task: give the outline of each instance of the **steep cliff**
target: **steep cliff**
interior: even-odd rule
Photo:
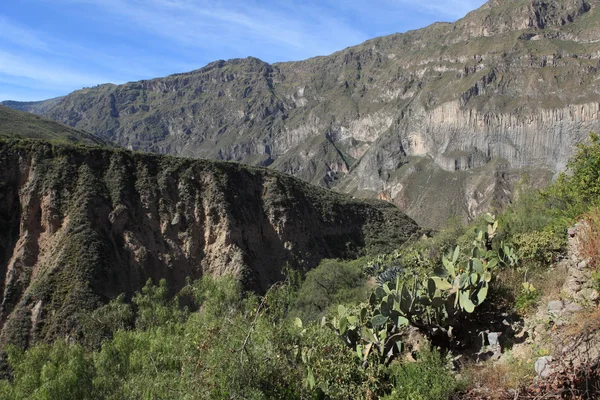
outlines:
[[[66,145],[41,141],[0,139],[0,267],[2,302],[0,308],[1,340],[25,345],[29,340],[48,339],[67,333],[77,334],[78,312],[91,309],[121,293],[131,294],[140,289],[148,278],[168,280],[173,290],[181,289],[187,277],[198,278],[205,274],[235,274],[250,288],[260,291],[282,278],[282,269],[286,264],[305,269],[313,267],[323,258],[354,257],[365,253],[395,248],[416,232],[418,225],[395,207],[384,202],[363,202],[313,186],[278,172],[248,167],[233,163],[194,160],[136,153],[118,149]]]
[[[375,39],[327,56],[296,62],[270,65],[254,58],[216,62],[194,72],[118,86],[106,85],[75,92],[61,99],[20,107],[85,130],[130,148],[195,157],[239,161],[253,165],[268,165],[308,181],[363,196],[388,198],[408,211],[416,220],[436,227],[449,215],[442,211],[434,218],[414,201],[425,201],[444,211],[450,194],[461,202],[454,210],[467,219],[499,199],[494,194],[509,193],[514,181],[523,171],[536,175],[542,181],[564,167],[575,143],[585,140],[590,130],[600,131],[600,2],[596,0],[492,0],[454,24],[439,23],[420,30]],[[403,181],[433,177],[433,182],[459,177],[470,170],[480,183],[489,175],[511,177],[501,183],[493,179],[476,200],[466,189],[428,196],[409,192]],[[425,175],[418,166],[423,157],[430,161]],[[411,178],[402,172],[411,170]]]

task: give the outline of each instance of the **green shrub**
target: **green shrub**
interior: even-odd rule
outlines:
[[[393,384],[393,391],[387,396],[383,398],[386,400],[446,400],[459,389],[459,383],[456,379],[446,367],[440,355],[437,351],[426,351],[419,353],[418,361],[413,363],[407,362],[399,362],[395,363],[390,366],[390,373]]]
[[[577,146],[578,150],[570,159],[568,165],[568,172],[560,174],[557,182],[548,189],[545,193],[546,197],[554,202],[558,210],[560,210],[562,215],[573,218],[583,213],[591,206],[597,204],[600,199],[600,137],[592,132],[589,144],[581,144]]]
[[[306,362],[303,374],[307,392],[317,398],[340,399],[355,399],[378,398],[390,389],[383,369],[370,367],[363,368],[361,360],[332,331],[310,324],[302,335],[300,343],[300,351],[304,350]],[[308,384],[308,375],[314,378],[314,387]]]
[[[522,267],[529,269],[537,269],[549,267],[555,260],[557,256],[564,252],[567,243],[566,236],[563,232],[557,233],[553,231],[532,231],[530,232],[517,234],[510,241],[516,249],[517,254],[521,263]]]
[[[202,311],[192,314],[186,325],[184,334],[186,347],[183,374],[187,393],[194,394],[191,398],[208,399],[250,398],[257,399],[282,398],[295,398],[301,379],[300,371],[295,368],[290,343],[294,337],[283,324],[274,325],[264,316],[264,312],[256,298],[252,297],[240,303],[239,307],[215,313]]]
[[[87,357],[81,345],[69,345],[64,342],[60,341],[52,345],[38,345],[26,352],[13,348],[9,348],[8,359],[12,369],[13,379],[12,385],[5,381],[0,384],[0,394],[3,399],[26,400],[53,400],[57,399],[68,400],[78,400],[93,399],[93,387],[92,382],[94,371],[91,359]]]
[[[429,232],[413,243],[407,243],[409,253],[413,249],[418,251],[422,258],[426,260],[440,260],[442,255],[455,248],[457,244],[457,239],[463,235],[471,226],[466,224],[459,218],[455,216],[451,216],[439,230],[434,232]]]
[[[132,328],[134,324],[134,314],[131,305],[125,302],[125,295],[120,295],[109,303],[89,313],[81,313],[79,318],[82,322],[82,337],[81,341],[84,346],[89,349],[99,349],[103,342],[112,338],[115,332]]]
[[[600,269],[596,269],[592,274],[592,277],[593,285],[596,290],[600,291]]]
[[[323,316],[331,306],[343,303],[357,303],[366,299],[367,295],[366,281],[363,271],[364,259],[353,261],[325,260],[316,268],[307,273],[305,281],[299,289],[296,302],[296,309],[303,321],[314,321]]]
[[[537,290],[531,286],[528,288],[523,288],[517,297],[515,303],[515,307],[518,312],[522,314],[527,314],[531,312],[537,304],[539,294]],[[527,283],[523,284],[527,286]]]
[[[514,201],[510,206],[506,207],[498,217],[501,227],[501,234],[505,237],[511,237],[518,234],[528,233],[534,231],[542,231],[551,224],[554,218],[554,214],[551,209],[547,200],[537,191],[529,189],[521,191],[517,187]],[[527,180],[522,178],[522,184],[526,184]]]
[[[121,331],[117,333],[112,341],[105,343],[101,352],[95,354],[94,363],[97,372],[94,381],[94,388],[99,397],[109,399],[171,398],[182,392],[181,375],[184,359],[184,350],[181,333],[168,331],[162,328],[158,328],[145,331]]]
[[[133,297],[132,301],[136,309],[135,327],[142,330],[158,326],[181,321],[186,317],[178,306],[177,299],[169,299],[169,292],[167,283],[165,279],[161,279],[158,285],[154,285],[150,278],[144,287]]]

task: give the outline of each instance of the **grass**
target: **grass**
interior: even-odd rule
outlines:
[[[530,385],[536,375],[533,366],[533,353],[530,358],[524,357],[525,358],[506,357],[503,361],[483,366],[474,364],[467,366],[462,375],[471,388],[482,388],[485,390],[482,394],[484,398],[492,400],[506,398],[506,393],[511,389],[517,392]]]
[[[563,333],[563,342],[568,343],[572,340],[579,338],[584,334],[596,332],[600,330],[600,307],[596,307],[591,309],[585,309],[576,316],[576,318],[572,318]]]

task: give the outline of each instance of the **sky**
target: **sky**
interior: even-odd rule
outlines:
[[[329,54],[372,38],[423,27],[437,21],[454,21],[483,4],[484,0],[197,0],[2,0],[0,11],[0,100],[34,101],[65,95],[75,90],[104,83],[123,83],[194,70],[216,60],[253,56],[268,62],[291,61]]]

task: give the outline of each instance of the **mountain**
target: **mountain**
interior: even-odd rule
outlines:
[[[296,62],[269,64],[254,58],[219,61],[193,72],[121,85],[104,85],[74,92],[64,98],[28,105],[10,103],[6,105],[36,112],[132,149],[210,159],[233,160],[252,165],[268,166],[311,182],[362,197],[378,197],[397,204],[422,225],[437,227],[453,214],[468,219],[510,198],[513,185],[525,175],[533,187],[548,181],[556,171],[563,170],[575,144],[587,139],[590,130],[600,131],[600,2],[596,0],[492,0],[455,23],[438,23],[419,30],[378,38],[327,56]]]
[[[42,101],[24,102],[12,101],[5,101],[0,104],[13,109],[37,114],[42,114],[54,106],[64,98],[62,97],[58,97],[56,98],[50,99]]]
[[[91,145],[110,145],[109,143],[89,133],[58,123],[54,121],[24,112],[14,110],[4,106],[0,106],[0,138],[20,138],[41,139],[84,144]]]
[[[234,163],[196,160],[130,152],[126,150],[68,144],[38,140],[0,139],[0,274],[1,280],[0,341],[23,345],[39,339],[50,340],[58,335],[77,334],[79,312],[94,308],[121,293],[131,296],[151,277],[155,282],[165,277],[174,292],[182,288],[188,278],[196,279],[206,274],[217,276],[233,273],[247,288],[262,291],[281,279],[284,265],[308,270],[325,258],[350,258],[397,248],[418,230],[417,224],[394,206],[381,201],[366,202],[311,185],[279,172],[253,168]]]

